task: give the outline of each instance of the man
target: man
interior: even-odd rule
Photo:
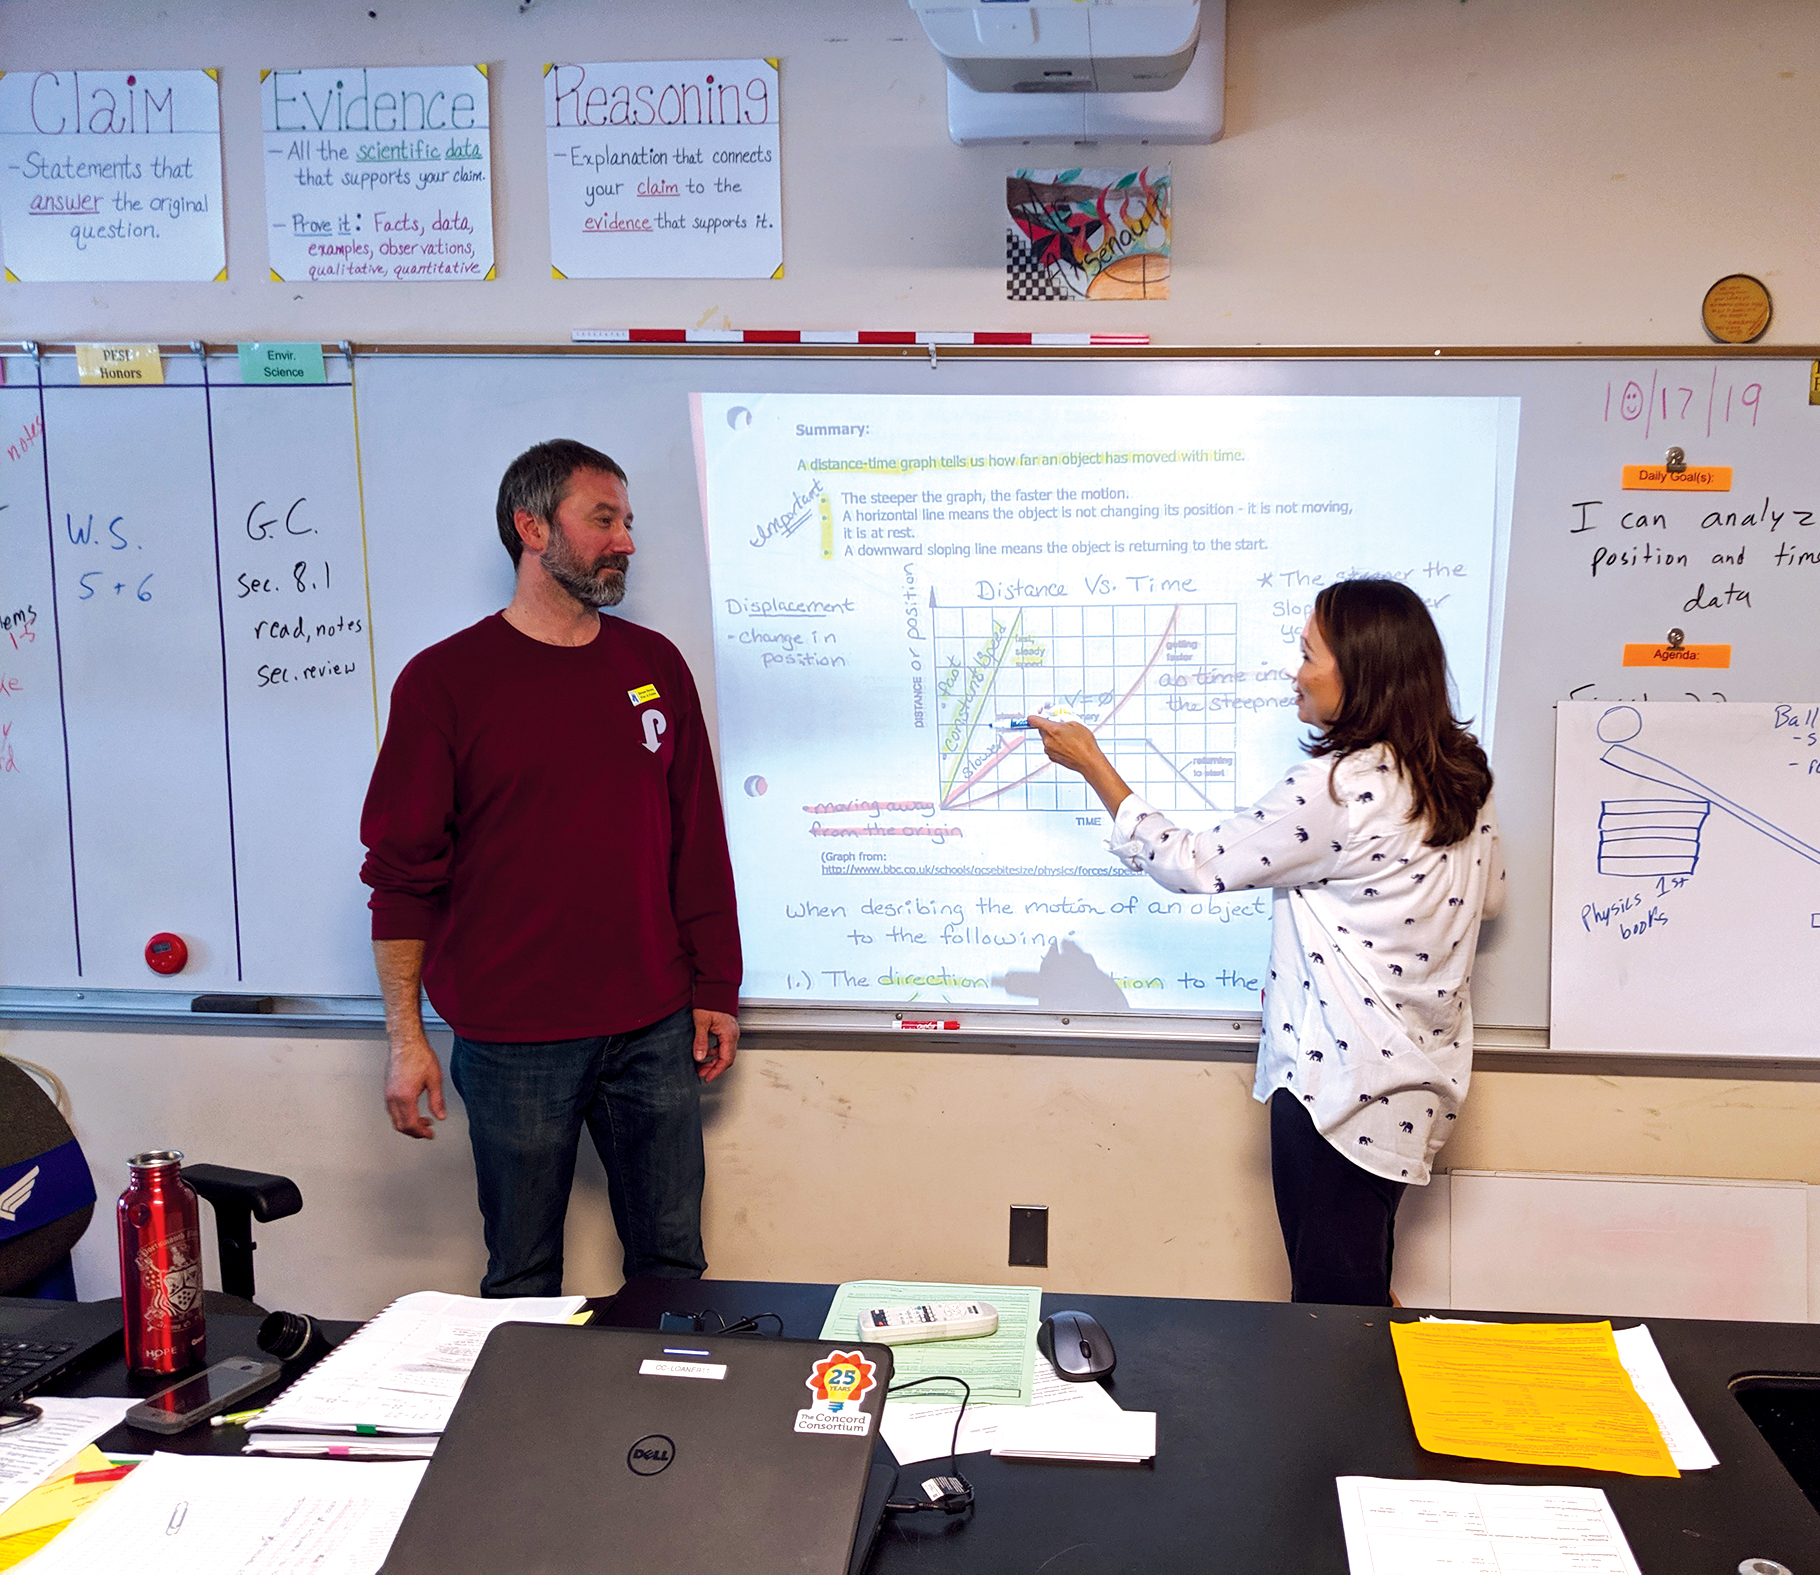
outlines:
[[[634,539],[625,473],[611,458],[576,441],[536,445],[509,465],[498,492],[497,526],[517,573],[508,607],[417,655],[400,674],[362,819],[375,955],[391,1043],[385,1102],[396,1131],[427,1140],[445,1113],[442,1068],[422,1029],[420,985],[455,1032],[450,1072],[467,1108],[489,1259],[482,1295],[555,1295],[561,1291],[563,1227],[581,1127],[586,1124],[605,1167],[627,1275],[699,1276],[705,1267],[699,1230],[704,1165],[698,1091],[734,1062],[741,960],[731,871],[712,759],[692,677],[676,648],[657,634],[598,610],[621,602]]]

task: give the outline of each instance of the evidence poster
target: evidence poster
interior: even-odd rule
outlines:
[[[1036,731],[1009,725],[1045,708],[1086,722],[1134,791],[1186,827],[1202,830],[1250,803],[1302,753],[1292,685],[1302,628],[1320,586],[1353,575],[1394,575],[1424,596],[1445,639],[1462,717],[1490,718],[1517,401],[1466,397],[1137,396],[1120,398],[697,394],[695,416],[709,549],[722,776],[741,907],[749,1001],[962,1004],[1057,1010],[1256,1011],[1266,961],[1271,894],[1180,895],[1131,872],[1105,850],[1111,817],[1077,777],[1048,763]]]

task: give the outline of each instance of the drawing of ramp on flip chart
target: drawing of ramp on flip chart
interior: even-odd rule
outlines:
[[[1794,853],[1820,865],[1820,851],[1672,765],[1630,746],[1642,729],[1642,715],[1631,706],[1615,706],[1599,717],[1598,738],[1608,746],[1599,758],[1614,769],[1671,790],[1675,797],[1603,801],[1600,814],[1598,867],[1601,874],[1635,877],[1693,874],[1699,860],[1701,830],[1712,809],[1721,810]]]

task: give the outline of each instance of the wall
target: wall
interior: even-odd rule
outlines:
[[[1173,344],[1650,344],[1699,340],[1698,300],[1716,277],[1754,270],[1779,298],[1769,343],[1820,341],[1820,300],[1808,286],[1820,240],[1809,222],[1820,156],[1808,131],[1820,110],[1820,18],[1805,0],[1597,0],[1230,0],[1226,139],[1210,148],[1170,150],[1178,203],[1173,300],[1078,309],[1003,301],[1003,175],[1019,161],[1010,150],[953,148],[945,134],[944,74],[905,0],[695,0],[683,7],[638,0],[515,0],[172,0],[152,6],[109,0],[0,0],[0,68],[220,65],[230,277],[225,285],[22,287],[0,289],[0,333],[56,340],[99,336],[558,341],[586,325],[1143,329]],[[547,60],[777,55],[782,64],[786,276],[783,281],[561,282],[549,277],[540,68]],[[280,64],[439,63],[485,60],[491,67],[499,282],[473,285],[287,285],[266,279],[256,70]]]
[[[1769,345],[1820,341],[1813,211],[1820,168],[1820,10],[1795,0],[1716,8],[1684,0],[1587,5],[1571,0],[1232,0],[1225,141],[1170,153],[1176,181],[1175,299],[1092,310],[1003,302],[1001,180],[1018,155],[948,145],[939,68],[903,0],[828,0],[767,7],[717,0],[681,7],[571,0],[393,0],[40,5],[0,0],[0,66],[222,65],[230,273],[227,285],[0,287],[0,335],[55,340],[92,337],[563,341],[577,325],[1142,329],[1175,344],[1618,344],[1696,342],[1700,293],[1724,272],[1756,271],[1778,298]],[[1169,1059],[808,1049],[755,1045],[711,1097],[708,1251],[715,1274],[833,1279],[869,1273],[998,1278],[1009,1203],[1051,1205],[1052,1267],[1031,1277],[1064,1289],[1269,1297],[1285,1292],[1261,1120],[1243,1058]],[[0,1048],[64,1077],[103,1192],[116,1191],[133,1148],[176,1143],[198,1158],[288,1171],[305,1190],[306,1215],[262,1229],[262,1300],[356,1315],[413,1286],[471,1287],[480,1271],[472,1182],[457,1110],[436,1144],[408,1144],[384,1124],[377,1037],[74,1030],[0,1027]],[[547,58],[781,56],[787,277],[782,281],[559,283],[548,278],[539,69]],[[461,286],[282,286],[264,280],[256,86],[259,65],[471,59],[493,65],[499,283]],[[1480,1074],[1445,1162],[1463,1168],[1820,1180],[1820,1082],[1757,1070],[1750,1078],[1526,1065],[1504,1057]],[[588,1157],[571,1220],[571,1288],[598,1293],[617,1281],[599,1167]],[[101,1227],[78,1264],[85,1294],[106,1292],[112,1245]],[[1030,149],[1023,161],[1073,162],[1070,149]]]

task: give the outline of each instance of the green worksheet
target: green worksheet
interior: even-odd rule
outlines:
[[[839,1285],[820,1334],[823,1340],[863,1340],[859,1316],[873,1308],[898,1308],[938,1302],[988,1302],[998,1310],[998,1331],[990,1336],[893,1345],[895,1387],[913,1379],[942,1375],[962,1377],[971,1388],[971,1404],[1029,1405],[1032,1395],[1036,1329],[1040,1320],[1040,1287],[970,1285],[864,1279]],[[952,1403],[961,1398],[958,1388],[929,1383],[903,1396],[913,1404]]]

